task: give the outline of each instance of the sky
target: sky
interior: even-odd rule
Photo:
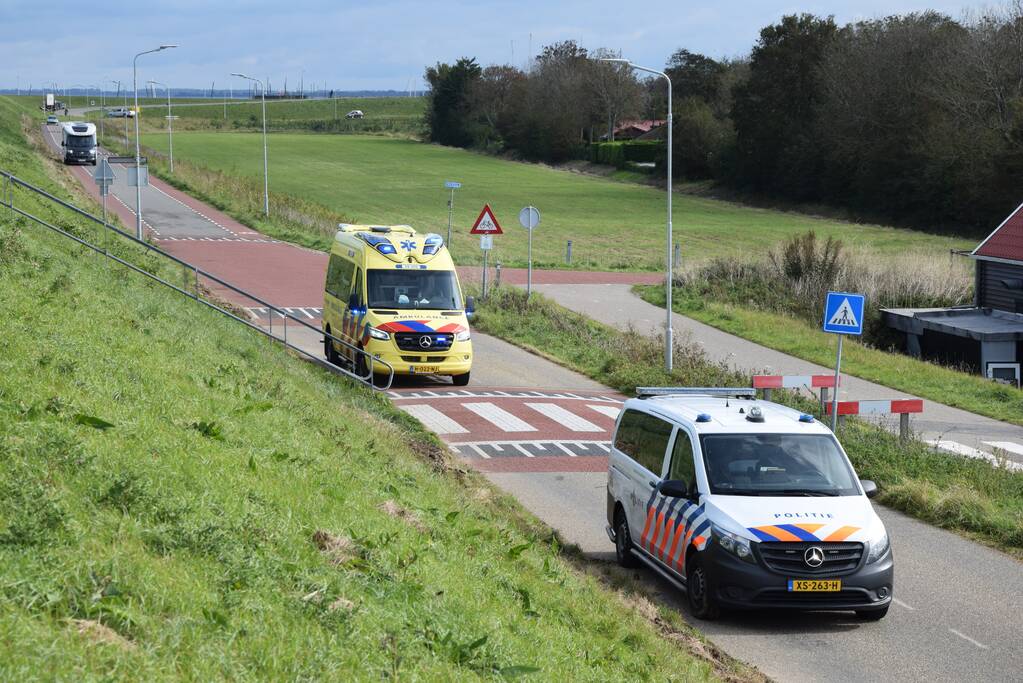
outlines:
[[[304,0],[276,1],[196,0],[121,2],[0,0],[0,88],[35,87],[54,82],[60,87],[82,85],[114,90],[113,79],[131,84],[134,53],[170,42],[179,48],[139,57],[139,86],[149,79],[169,83],[173,88],[246,87],[231,71],[270,79],[273,89],[279,89],[287,78],[290,91],[303,79],[307,89],[326,87],[337,90],[422,90],[425,66],[473,55],[481,64],[510,63],[521,66],[544,45],[571,38],[587,48],[610,48],[639,64],[660,68],[673,51],[681,47],[717,58],[747,54],[762,28],[789,14],[803,12],[834,16],[839,23],[931,9],[959,18],[965,9],[977,10],[992,4],[963,1],[872,0],[740,1],[645,0],[641,2],[590,0],[445,1],[421,0]]]

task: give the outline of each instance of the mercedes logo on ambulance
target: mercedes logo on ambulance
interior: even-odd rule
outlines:
[[[820,567],[824,561],[824,554],[822,549],[817,546],[811,546],[804,552],[804,560],[807,566],[814,568]]]
[[[422,335],[419,340],[419,346],[424,349],[427,349],[431,347],[433,342],[431,337],[427,335]]]

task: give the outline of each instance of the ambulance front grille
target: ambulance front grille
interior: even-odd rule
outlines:
[[[863,554],[863,544],[858,542],[824,543],[800,542],[765,542],[759,544],[760,556],[767,568],[773,571],[790,576],[813,575],[822,575],[837,576],[853,572],[858,568]],[[819,567],[811,568],[804,559],[806,550],[813,546],[820,547],[824,554],[824,562]]]
[[[394,335],[395,341],[399,349],[403,350],[424,352],[433,351],[447,351],[450,347],[453,340],[453,334],[448,333],[446,334],[411,332],[396,332]],[[430,338],[430,344],[425,347],[421,344],[421,340],[424,336]]]

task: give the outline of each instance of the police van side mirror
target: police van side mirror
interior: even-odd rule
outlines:
[[[689,497],[689,489],[687,483],[682,480],[663,480],[658,486],[658,492],[665,497],[674,498],[685,498]]]
[[[862,487],[865,495],[869,498],[873,498],[877,495],[878,491],[877,486],[875,482],[871,480],[860,480],[861,487]]]
[[[476,310],[474,297],[470,296],[466,298],[465,308],[465,312],[468,318],[469,317],[473,316]]]

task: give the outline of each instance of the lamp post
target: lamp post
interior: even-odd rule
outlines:
[[[666,319],[665,346],[665,368],[670,373],[673,368],[672,294],[673,259],[672,246],[672,142],[672,83],[668,75],[664,72],[638,65],[626,59],[618,58],[602,58],[598,61],[602,61],[625,64],[634,69],[659,76],[665,79],[667,84],[667,211],[666,230],[667,234],[666,251]]]
[[[264,212],[266,217],[269,217],[268,173],[267,148],[266,123],[265,102],[265,88],[264,84],[261,80],[239,73],[230,74],[259,84],[261,92],[262,106],[263,151],[264,179]]]
[[[140,169],[141,163],[139,131],[139,123],[140,113],[138,103],[137,80],[137,60],[139,56],[177,47],[176,45],[168,44],[136,54],[133,60],[133,82],[135,113],[135,142],[136,152],[135,157],[136,179],[136,238],[141,241],[143,237],[142,219]]]
[[[174,172],[173,154],[172,118],[169,86],[163,83],[151,80],[149,80],[148,84],[164,87],[167,95],[167,124],[169,139],[169,165],[170,173]]]

